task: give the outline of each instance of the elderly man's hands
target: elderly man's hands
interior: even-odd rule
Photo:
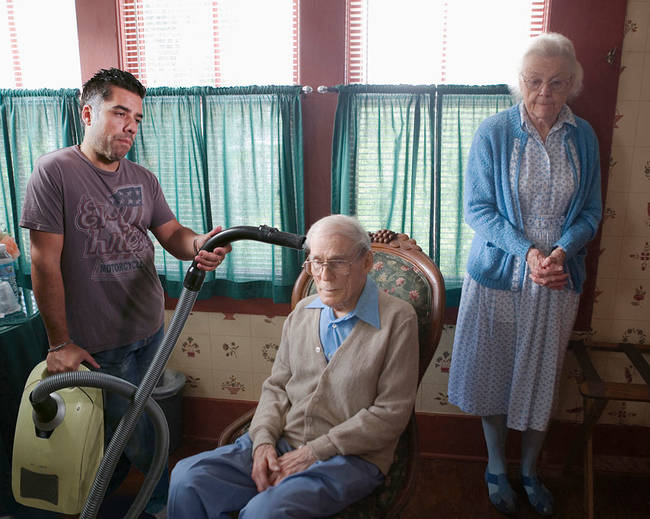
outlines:
[[[255,482],[258,492],[262,492],[274,484],[276,477],[273,475],[280,471],[277,454],[273,445],[269,444],[261,444],[255,450],[253,456],[253,466],[251,476]]]
[[[304,446],[292,451],[286,453],[278,458],[274,446],[268,444],[264,444],[257,447],[254,452],[253,459],[253,467],[251,476],[255,483],[259,492],[265,491],[268,487],[277,485],[285,478],[295,473],[303,471],[313,464],[317,459],[314,455],[310,447]]]
[[[559,247],[552,251],[550,255],[546,256],[539,250],[535,248],[530,248],[526,256],[526,261],[528,265],[530,274],[529,275],[532,280],[539,285],[555,290],[560,290],[565,287],[569,277],[568,273],[565,273],[563,267],[566,255],[563,249]]]
[[[274,474],[275,479],[273,484],[276,485],[282,481],[285,478],[295,473],[301,472],[318,460],[313,453],[312,449],[305,445],[299,448],[284,454],[278,459],[280,470]]]

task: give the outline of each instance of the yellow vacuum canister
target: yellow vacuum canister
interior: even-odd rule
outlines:
[[[65,514],[77,514],[81,512],[104,452],[103,398],[101,389],[75,387],[58,390],[53,396],[60,403],[57,418],[61,423],[51,431],[41,431],[36,427],[29,395],[36,385],[49,375],[44,360],[33,369],[27,381],[21,400],[15,434],[12,469],[12,488],[15,500],[24,505]],[[83,365],[79,370],[88,370]]]

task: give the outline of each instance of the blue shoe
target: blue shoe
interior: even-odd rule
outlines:
[[[536,476],[527,476],[521,475],[521,481],[528,496],[529,501],[534,510],[540,515],[546,517],[552,516],[555,512],[555,504],[553,496],[549,491]]]
[[[485,476],[486,484],[489,484],[498,486],[498,491],[491,493],[489,487],[488,488],[489,498],[491,502],[498,511],[506,515],[511,516],[515,515],[518,511],[516,495],[509,482],[506,474],[500,474],[496,475],[489,472],[486,467]]]

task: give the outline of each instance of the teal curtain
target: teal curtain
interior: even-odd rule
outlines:
[[[458,305],[472,231],[463,221],[462,206],[463,172],[473,134],[482,120],[512,105],[513,101],[506,86],[459,86],[451,85],[409,86],[346,85],[337,87],[339,96],[334,129],[332,173],[332,212],[355,215],[369,231],[385,228],[409,234],[438,265],[445,279],[448,306]]]
[[[150,88],[144,100],[144,117],[130,158],[157,174],[169,205],[181,223],[200,233],[219,225],[225,228],[241,225],[270,225],[286,232],[304,234],[301,87],[273,87],[205,88]],[[233,251],[221,267],[207,276],[200,298],[223,295],[235,298],[267,297],[280,302],[290,302],[291,289],[300,269],[301,257],[297,251],[249,241],[233,243]],[[156,244],[156,265],[166,291],[172,296],[179,296],[188,263],[175,259]]]
[[[82,131],[79,115],[78,90],[74,89],[50,90],[41,90],[0,90],[0,114],[2,121],[2,139],[0,139],[0,166],[2,177],[0,207],[0,227],[7,230],[16,240],[21,253],[18,263],[18,281],[21,286],[31,287],[29,244],[29,232],[18,227],[27,182],[37,160],[42,155],[59,148],[81,143]]]
[[[170,207],[181,223],[199,232],[206,232],[215,226],[270,225],[287,232],[304,234],[301,86],[211,88],[149,88],[143,102],[144,118],[129,157],[157,175]],[[60,148],[81,143],[82,135],[77,90],[2,91],[0,101],[3,134],[0,143],[2,182],[0,186],[0,225],[16,238],[21,251],[19,283],[30,288],[29,233],[18,226],[27,181],[39,156]],[[300,269],[300,252],[256,242],[236,242],[226,262],[214,273],[208,273],[200,298],[222,295],[238,298],[268,297],[280,302],[290,302],[291,289]],[[152,236],[156,249],[156,264],[165,290],[173,297],[180,294],[184,275],[190,263],[177,260],[162,249]]]

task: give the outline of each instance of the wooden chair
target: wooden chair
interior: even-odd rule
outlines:
[[[643,354],[650,353],[650,346],[641,344],[589,342],[577,340],[570,342],[570,347],[576,356],[581,370],[582,376],[578,383],[584,406],[584,415],[582,427],[582,434],[574,440],[569,452],[569,456],[565,465],[565,471],[571,464],[581,442],[583,450],[584,478],[584,500],[585,514],[588,519],[594,519],[594,491],[592,441],[593,430],[606,406],[610,400],[621,401],[650,402],[650,367]],[[602,379],[591,361],[590,353],[599,351],[615,352],[625,354],[644,380],[644,384],[610,382]]]
[[[406,235],[386,230],[370,233],[374,264],[370,274],[379,288],[412,304],[417,313],[419,333],[419,384],[436,350],[442,330],[445,302],[445,291],[443,278],[438,268],[416,243]],[[417,426],[414,412],[398,443],[392,465],[383,483],[370,495],[333,517],[339,518],[397,518],[406,504],[414,485],[419,455]],[[219,446],[230,444],[247,431],[254,413],[254,408],[227,427],[219,437]],[[292,308],[303,298],[316,292],[313,279],[303,271],[294,285],[292,296]]]

